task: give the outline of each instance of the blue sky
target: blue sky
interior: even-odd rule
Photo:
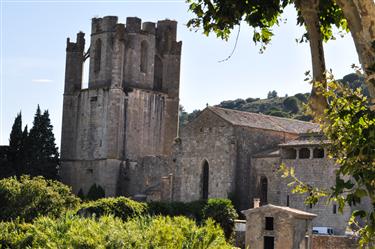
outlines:
[[[0,110],[0,144],[8,144],[10,130],[17,112],[22,111],[24,125],[31,125],[37,105],[49,110],[58,146],[60,142],[62,107],[62,99],[64,80],[66,38],[70,36],[74,41],[77,31],[84,31],[89,38],[91,18],[112,15],[118,16],[120,22],[124,23],[127,16],[138,16],[144,21],[155,21],[166,18],[178,20],[178,39],[183,41],[182,51],[180,101],[187,111],[204,108],[207,104],[214,105],[224,100],[253,97],[265,98],[269,90],[276,90],[281,96],[310,91],[310,85],[304,81],[304,72],[311,69],[310,53],[308,44],[298,44],[294,41],[303,34],[304,30],[296,25],[294,8],[290,8],[285,12],[286,23],[274,29],[275,36],[263,55],[259,53],[259,47],[255,46],[251,40],[252,30],[242,24],[237,47],[231,59],[225,62],[218,63],[231,53],[235,41],[236,31],[227,43],[213,36],[207,37],[198,32],[190,32],[185,25],[192,15],[187,12],[188,6],[184,1],[175,0],[165,1],[150,0],[146,1],[133,1],[119,0],[113,1],[33,0],[0,0],[1,35]],[[355,49],[350,34],[325,45],[327,67],[332,69],[337,79],[351,72],[350,64],[359,64]]]

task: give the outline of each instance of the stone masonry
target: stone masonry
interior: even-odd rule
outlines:
[[[94,183],[104,187],[107,197],[125,193],[130,196],[141,193],[151,184],[146,175],[155,170],[144,164],[150,161],[144,158],[149,157],[164,158],[170,155],[173,141],[177,135],[179,95],[179,85],[181,42],[176,42],[177,22],[169,20],[158,21],[157,24],[150,22],[141,23],[141,19],[134,17],[127,18],[126,25],[118,22],[118,18],[114,16],[92,19],[91,41],[88,51],[85,53],[85,33],[79,32],[75,43],[67,39],[66,58],[66,65],[61,150],[61,176],[63,181],[73,187],[73,191],[78,192],[81,188],[85,194]],[[90,60],[88,89],[82,89],[82,80],[83,64],[86,59]],[[162,159],[156,174],[151,174],[156,178],[168,175],[169,171],[163,167],[164,163]],[[130,182],[135,178],[131,175],[136,175],[138,180]],[[138,172],[144,172],[141,179]],[[145,173],[145,168],[151,171]]]

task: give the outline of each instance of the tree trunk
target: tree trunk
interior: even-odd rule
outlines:
[[[300,1],[296,1],[297,8],[301,11],[301,14],[304,20],[309,40],[311,54],[312,64],[313,80],[313,84],[310,98],[309,105],[314,114],[318,116],[318,117],[324,114],[324,110],[328,107],[328,103],[326,99],[317,89],[317,83],[322,83],[325,89],[327,85],[326,78],[326,70],[324,54],[322,35],[320,30],[320,26],[318,13],[319,9],[319,0],[302,0]]]
[[[368,87],[371,99],[372,108],[375,109],[375,4],[374,0],[336,0],[337,3],[343,11],[345,18],[347,19],[349,28],[351,32],[361,65],[366,77],[366,83]]]

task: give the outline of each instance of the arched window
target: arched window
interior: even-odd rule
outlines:
[[[203,164],[202,171],[202,199],[206,200],[208,199],[209,187],[209,165],[207,161],[205,160]]]
[[[283,155],[284,159],[296,159],[297,155],[297,153],[296,149],[292,148],[285,148],[283,151]]]
[[[301,148],[299,152],[299,158],[302,159],[306,159],[310,158],[310,150],[307,148]]]
[[[260,192],[261,205],[266,205],[267,203],[267,198],[268,186],[268,182],[267,177],[263,176],[262,176],[260,180],[260,190],[261,194]]]
[[[101,56],[102,44],[101,39],[99,39],[95,42],[94,55],[94,72],[96,73],[100,71],[101,63]]]
[[[154,66],[154,89],[157,90],[162,90],[163,72],[163,67],[161,58],[159,56],[155,55]]]
[[[147,73],[147,65],[148,59],[147,61],[148,51],[148,45],[146,41],[142,41],[141,44],[141,56],[140,67],[140,71],[144,73]]]
[[[314,148],[313,153],[313,158],[324,158],[324,149],[320,148]]]

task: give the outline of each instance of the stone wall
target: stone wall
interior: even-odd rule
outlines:
[[[358,242],[353,238],[348,237],[344,236],[339,236],[319,235],[313,235],[312,238],[312,249],[329,249],[333,248],[342,249],[357,249],[358,247]]]
[[[270,204],[278,205],[287,206],[286,200],[281,200],[281,192],[286,191],[286,187],[285,184],[281,184],[282,178],[281,180],[281,175],[278,171],[281,161],[280,157],[276,156],[277,157],[269,157],[265,158],[259,157],[253,157],[251,160],[251,164],[253,165],[253,169],[256,176],[256,181],[255,186],[256,184],[255,192],[258,198],[262,197],[261,196],[261,181],[262,177],[266,177],[268,186],[267,191],[267,203],[261,203],[261,205]]]
[[[164,156],[147,156],[138,161],[127,161],[124,166],[120,179],[121,189],[121,193],[126,196],[143,195],[146,197],[151,196],[156,192],[161,198],[167,194],[163,194],[163,187],[162,178],[169,176],[172,172],[169,162],[169,158]]]
[[[317,216],[313,221],[313,226],[326,227],[334,227],[334,232],[338,234],[344,234],[350,214],[350,208],[346,207],[343,214],[339,213],[337,204],[336,209],[336,213],[334,213],[334,203],[326,203],[327,201],[324,197],[315,205],[310,208],[310,205],[306,205],[304,202],[306,195],[296,194],[291,193],[292,188],[287,186],[291,179],[281,178],[281,174],[276,171],[282,163],[289,167],[293,167],[297,178],[303,182],[322,189],[327,189],[334,185],[335,181],[335,173],[336,167],[333,161],[327,158],[301,159],[283,159],[279,156],[260,156],[251,159],[257,176],[258,194],[260,195],[259,187],[260,183],[260,179],[263,175],[267,178],[268,184],[267,195],[268,203],[278,205],[283,205],[317,214]]]
[[[275,145],[288,141],[297,137],[297,134],[291,134],[275,131],[258,129],[247,127],[239,127],[235,127],[236,147],[237,152],[236,165],[236,194],[240,200],[239,207],[241,209],[252,207],[252,202],[253,198],[258,197],[256,182],[257,177],[256,172],[252,169],[254,168],[251,163],[251,157],[256,154],[275,147]]]
[[[126,158],[130,160],[136,160],[142,156],[153,155],[160,155],[164,154],[164,139],[165,123],[169,121],[165,117],[166,94],[138,89],[135,89],[129,93],[127,108],[126,133]],[[170,143],[170,146],[172,146],[173,139]]]
[[[316,205],[311,206],[304,203],[304,200],[308,195],[291,194],[291,189],[286,187],[282,190],[280,199],[285,203],[288,195],[290,200],[289,202],[291,207],[303,210],[317,214],[317,216],[313,221],[313,226],[324,227],[334,227],[334,234],[344,234],[347,226],[347,223],[350,217],[351,209],[346,206],[342,215],[338,210],[338,205],[334,203],[327,203],[327,199],[325,198],[320,199]],[[335,184],[335,176],[337,167],[331,159],[325,158],[315,159],[298,159],[294,160],[288,159],[283,159],[282,161],[286,166],[294,168],[296,177],[303,182],[312,186],[327,190]],[[288,179],[283,181],[284,186],[288,183]]]
[[[105,159],[101,160],[85,160],[63,161],[63,169],[60,173],[61,177],[64,181],[64,183],[72,187],[74,193],[78,193],[82,189],[83,193],[87,194],[89,189],[94,183],[100,185],[105,191],[106,196],[117,196],[119,188],[118,182],[120,170],[122,166],[122,161],[114,159]]]
[[[202,198],[202,184],[203,166],[205,159],[209,166],[209,198],[227,198],[229,193],[234,191],[235,148],[236,144],[233,134],[234,130],[233,127],[210,111],[204,111],[201,115],[181,130],[179,143],[176,146],[176,153],[174,156],[176,168],[174,192],[174,200],[187,201],[192,201]]]

